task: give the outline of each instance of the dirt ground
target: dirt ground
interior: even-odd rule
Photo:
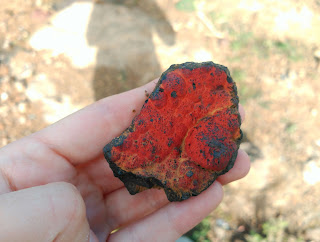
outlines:
[[[272,1],[266,0],[235,0],[221,1],[199,0],[100,0],[93,1],[51,0],[15,0],[3,2],[0,12],[0,147],[40,129],[101,98],[133,88],[156,78],[172,64],[188,61],[205,61],[210,60],[228,67],[233,78],[237,82],[240,99],[246,111],[246,121],[242,126],[245,136],[241,147],[247,151],[251,157],[252,169],[246,178],[225,187],[224,201],[214,213],[188,234],[193,240],[202,241],[319,241],[320,235],[320,96],[320,84],[318,76],[320,72],[320,0],[305,1],[295,0]]]

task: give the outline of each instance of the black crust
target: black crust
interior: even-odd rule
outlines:
[[[128,134],[134,130],[134,119],[130,126],[118,137],[114,139],[103,148],[103,151],[105,158],[114,174],[114,176],[119,178],[124,184],[131,195],[138,193],[139,191],[137,186],[142,187],[148,188],[159,187],[163,188],[169,201],[171,202],[176,201],[182,201],[187,199],[192,196],[196,196],[200,194],[190,191],[189,193],[183,193],[181,196],[173,191],[172,189],[168,188],[159,180],[153,177],[143,177],[123,170],[115,164],[112,160],[112,156],[111,151],[113,147],[122,145]],[[169,69],[164,72],[161,76],[153,91],[145,102],[146,104],[150,98],[163,90],[161,90],[160,86],[168,73],[177,69],[183,69],[185,68],[191,70],[201,67],[211,67],[213,66],[223,71],[227,74],[227,81],[230,83],[234,83],[233,88],[234,95],[233,100],[238,111],[239,105],[239,99],[237,93],[237,88],[235,83],[231,77],[228,68],[222,65],[216,64],[211,61],[200,63],[188,62],[181,64],[177,64],[171,65]],[[233,153],[227,167],[222,171],[215,173],[211,181],[208,181],[207,186],[203,190],[207,189],[216,179],[219,176],[229,171],[234,165],[238,152],[239,147],[243,136],[241,129],[240,130],[241,135],[236,142],[237,146],[237,150]],[[241,118],[239,113],[238,117],[240,126],[241,124]]]

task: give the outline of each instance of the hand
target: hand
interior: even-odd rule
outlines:
[[[234,166],[228,173],[220,177],[205,191],[198,196],[182,202],[169,203],[163,191],[153,189],[131,196],[118,178],[115,178],[103,156],[102,151],[103,146],[121,133],[130,123],[135,114],[132,110],[140,110],[145,100],[145,90],[151,93],[155,85],[154,81],[145,86],[117,95],[103,99],[38,132],[10,144],[0,149],[0,241],[103,241],[107,240],[112,241],[173,241],[192,228],[218,206],[222,199],[223,194],[222,185],[244,177],[249,170],[250,163],[248,157],[244,151],[240,150]],[[121,227],[117,232],[110,232]],[[242,118],[244,113],[241,107]]]

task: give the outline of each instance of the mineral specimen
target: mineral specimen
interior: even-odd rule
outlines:
[[[232,168],[235,161],[242,136],[240,125],[241,121],[238,109],[239,100],[237,94],[237,88],[226,67],[212,62],[196,63],[188,62],[183,64],[173,65],[162,74],[154,90],[145,102],[140,113],[134,118],[131,124],[120,136],[115,138],[104,147],[104,154],[115,176],[121,180],[132,195],[150,188],[163,188],[169,201],[181,201],[199,194],[211,185],[219,175],[224,174]]]

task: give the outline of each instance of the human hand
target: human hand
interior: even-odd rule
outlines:
[[[246,153],[240,149],[233,168],[227,173],[219,177],[208,189],[197,196],[182,202],[169,203],[163,191],[153,189],[131,196],[119,179],[114,177],[112,172],[103,156],[102,147],[128,127],[135,114],[132,110],[140,110],[145,100],[145,89],[150,93],[156,85],[154,81],[145,86],[120,94],[103,99],[38,132],[10,144],[0,149],[0,241],[158,241],[173,241],[192,228],[218,206],[222,199],[223,193],[222,186],[243,177],[248,173],[250,165],[249,159]],[[240,106],[240,113],[244,118],[244,111]],[[118,231],[110,233],[120,227]]]

